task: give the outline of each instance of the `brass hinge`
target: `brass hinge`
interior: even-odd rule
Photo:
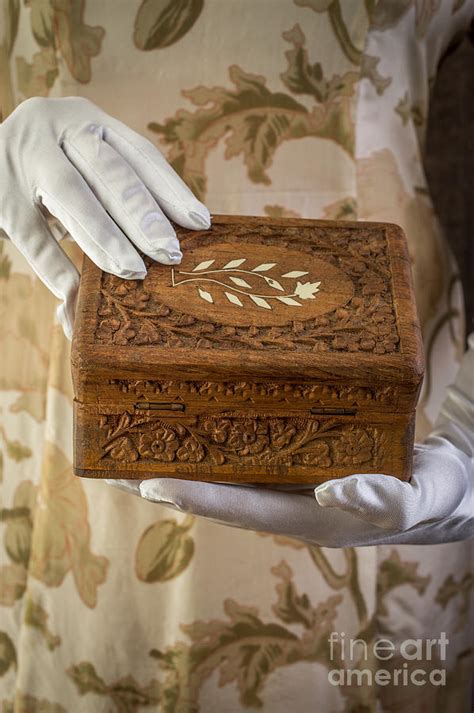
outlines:
[[[144,410],[156,410],[179,411],[185,411],[185,405],[181,403],[163,402],[138,402],[134,404],[135,409]]]
[[[353,408],[326,407],[325,407],[312,407],[309,412],[314,415],[343,415],[352,416],[357,413],[357,409]]]

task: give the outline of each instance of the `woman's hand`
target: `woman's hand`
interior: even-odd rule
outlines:
[[[79,281],[78,272],[50,231],[42,205],[58,219],[86,254],[102,269],[125,279],[143,278],[147,271],[137,249],[163,264],[179,263],[182,256],[176,235],[168,217],[185,228],[206,230],[210,225],[209,211],[191,192],[153,144],[84,98],[70,97],[57,99],[35,98],[23,102],[0,126],[0,227],[24,255],[40,278],[62,303],[58,309],[58,317],[68,338],[72,337],[75,303]]]

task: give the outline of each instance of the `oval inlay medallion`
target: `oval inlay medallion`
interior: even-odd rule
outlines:
[[[162,302],[170,307],[202,320],[235,326],[262,326],[281,325],[294,320],[304,321],[322,315],[346,304],[355,291],[349,277],[337,267],[319,258],[314,258],[305,253],[275,247],[242,243],[190,248],[185,251],[181,264],[171,267],[155,264],[148,272],[147,289],[157,295]]]

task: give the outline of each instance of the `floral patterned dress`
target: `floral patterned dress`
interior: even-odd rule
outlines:
[[[0,530],[0,709],[6,713],[90,713],[94,711],[186,713],[259,710],[273,712],[467,712],[468,678],[472,662],[472,621],[468,620],[473,566],[472,543],[330,550],[283,538],[224,527],[135,498],[99,482],[72,476],[72,394],[68,343],[54,320],[55,301],[11,242],[0,239],[0,457],[2,488]],[[418,440],[429,432],[447,386],[455,374],[463,348],[463,301],[456,267],[436,221],[423,169],[422,156],[430,89],[439,61],[451,42],[465,32],[474,13],[474,0],[134,0],[2,0],[3,32],[0,38],[0,108],[3,119],[26,97],[83,95],[156,143],[179,173],[212,212],[391,221],[402,225],[408,237],[428,367],[417,423]],[[361,653],[356,661],[333,656],[328,639],[332,630],[371,643],[383,636],[396,644],[408,638],[438,637],[444,631],[449,639],[446,660],[404,661],[397,655],[387,662]],[[327,674],[335,668],[394,669],[401,666],[446,669],[446,685],[331,685]],[[63,246],[79,266],[80,250],[65,236]]]

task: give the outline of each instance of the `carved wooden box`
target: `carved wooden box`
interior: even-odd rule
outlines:
[[[85,257],[82,274],[72,354],[75,405],[74,471],[79,476],[117,478],[177,477],[212,481],[286,483],[316,483],[354,473],[383,473],[409,480],[413,447],[415,408],[423,376],[423,354],[405,238],[400,228],[389,224],[215,216],[211,230],[195,232],[177,228],[184,256],[180,266],[165,266],[144,258],[149,272],[143,281],[126,281],[104,273]]]

